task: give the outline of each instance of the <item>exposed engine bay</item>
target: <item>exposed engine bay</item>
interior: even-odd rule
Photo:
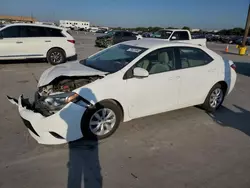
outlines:
[[[35,94],[35,99],[34,103],[31,104],[28,100],[29,99],[24,99],[25,103],[25,105],[27,108],[39,113],[46,117],[51,115],[60,110],[66,103],[65,104],[65,99],[67,99],[67,95],[68,95],[72,94],[72,90],[81,87],[90,83],[98,79],[100,79],[104,77],[102,76],[76,76],[72,77],[66,76],[60,76],[47,85],[38,88],[38,90]]]
[[[52,94],[65,92],[69,92],[77,88],[81,87],[94,81],[98,79],[102,78],[102,76],[76,76],[72,77],[66,76],[61,76],[55,79],[50,83],[49,84],[38,88],[38,92],[40,96],[48,96]]]

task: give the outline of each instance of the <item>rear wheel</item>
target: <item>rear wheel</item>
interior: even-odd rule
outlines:
[[[47,54],[47,59],[48,63],[49,63],[53,65],[62,64],[60,63],[65,63],[66,61],[66,55],[64,51],[65,50],[63,50],[59,48],[54,48],[50,50],[49,50]]]
[[[205,110],[209,112],[213,112],[219,108],[222,104],[224,100],[225,94],[225,92],[222,86],[220,85],[222,84],[217,83],[217,84],[213,86],[213,87],[208,94],[205,101],[202,106]]]
[[[100,103],[99,103],[94,107],[86,111],[83,117],[82,124],[82,133],[85,138],[90,139],[102,139],[106,138],[110,136],[115,132],[118,127],[120,123],[121,119],[122,116],[120,107],[114,102],[112,101],[104,101]]]

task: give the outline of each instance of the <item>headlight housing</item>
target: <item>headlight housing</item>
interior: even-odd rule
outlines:
[[[57,94],[48,96],[45,98],[44,98],[43,102],[50,110],[54,111],[59,110],[65,106],[67,104],[71,102],[78,102],[80,100],[80,96],[76,93],[72,92],[68,92],[68,93]]]

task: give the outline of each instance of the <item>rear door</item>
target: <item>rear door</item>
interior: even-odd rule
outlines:
[[[191,106],[199,104],[202,104],[209,91],[215,83],[218,78],[217,71],[217,66],[212,57],[211,57],[205,52],[201,49],[192,47],[176,47],[176,58],[180,65],[180,74],[181,78],[180,89],[180,106],[183,107]]]
[[[47,35],[45,30],[44,27],[34,26],[22,26],[21,29],[21,38],[25,46],[24,50],[24,54],[27,54],[27,56],[34,57],[45,57],[46,55],[45,51],[47,50],[46,45]]]

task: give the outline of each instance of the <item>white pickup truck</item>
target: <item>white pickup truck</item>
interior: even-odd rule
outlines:
[[[174,29],[164,29],[160,30],[155,33],[154,33],[152,37],[155,38],[168,41],[180,41],[182,42],[196,44],[202,46],[206,46],[206,39],[192,39],[192,37],[189,31],[188,30]]]

